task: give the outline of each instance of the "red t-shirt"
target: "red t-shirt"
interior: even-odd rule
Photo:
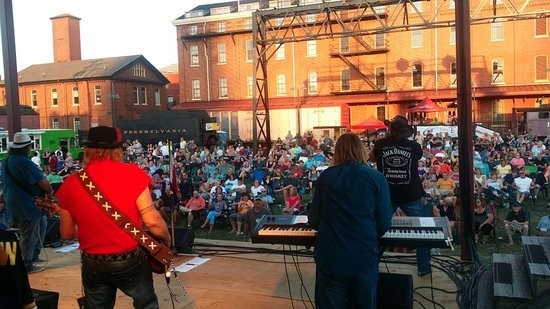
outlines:
[[[81,251],[92,254],[115,254],[129,251],[137,247],[138,243],[102,211],[86,189],[81,184],[76,173],[66,178],[56,195],[62,208],[69,211],[78,228],[78,238]],[[127,216],[135,226],[141,227],[142,225],[136,201],[138,197],[148,186],[150,182],[150,177],[137,166],[109,160],[96,160],[86,166],[87,173],[101,192],[112,205]]]

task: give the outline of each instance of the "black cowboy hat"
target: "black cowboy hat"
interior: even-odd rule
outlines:
[[[399,138],[407,138],[414,134],[414,128],[408,124],[408,120],[404,117],[399,115],[394,117],[391,121],[385,120],[384,123],[388,126],[390,133],[390,135]]]

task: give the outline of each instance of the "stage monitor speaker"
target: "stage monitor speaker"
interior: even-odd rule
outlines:
[[[48,246],[51,244],[60,242],[59,220],[58,216],[47,217],[47,227],[45,236],[44,241],[44,246]]]
[[[40,309],[57,309],[58,307],[59,293],[55,292],[39,290],[33,289],[33,293],[36,301],[37,308]]]
[[[413,280],[412,275],[386,273],[379,273],[377,292],[378,308],[389,309],[398,309],[413,308]]]
[[[192,253],[193,249],[194,237],[194,232],[191,228],[183,227],[174,227],[174,242],[176,249],[176,253]],[[172,237],[172,232],[170,228],[169,229],[170,234]]]

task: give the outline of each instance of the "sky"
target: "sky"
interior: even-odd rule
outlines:
[[[82,59],[89,59],[141,54],[147,59],[158,69],[177,63],[177,43],[176,28],[171,22],[198,5],[221,2],[225,0],[160,0],[156,1],[146,0],[12,0],[17,63],[18,72],[32,64],[53,63],[53,51],[51,17],[66,13],[80,18],[81,52]],[[5,77],[3,60],[0,60],[0,75]]]

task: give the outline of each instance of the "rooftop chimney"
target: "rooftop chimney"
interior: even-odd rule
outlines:
[[[80,18],[67,14],[64,14],[50,18],[52,22],[53,45],[54,49],[54,62],[61,62],[81,60],[80,26]]]

